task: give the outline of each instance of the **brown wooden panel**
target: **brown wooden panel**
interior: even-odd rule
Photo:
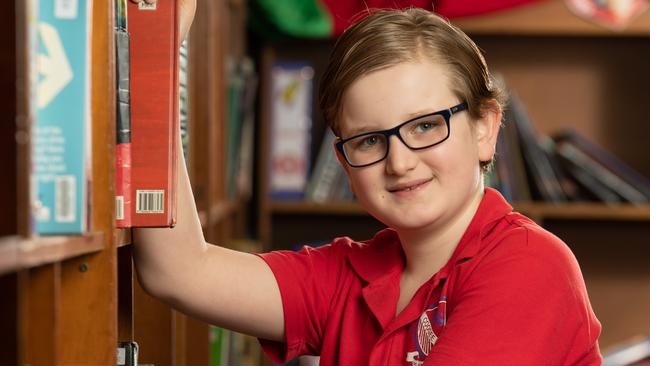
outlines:
[[[134,338],[139,346],[139,363],[149,363],[159,366],[169,366],[173,365],[174,360],[173,318],[172,311],[170,307],[149,295],[134,280],[134,307],[133,311],[134,323]]]
[[[0,108],[3,112],[5,119],[0,137],[0,154],[3,158],[3,172],[11,172],[8,178],[0,179],[0,200],[4,208],[0,214],[0,236],[15,234],[17,230],[17,204],[16,193],[17,189],[15,175],[17,168],[17,147],[15,138],[16,130],[16,110],[17,106],[16,89],[16,49],[18,45],[16,37],[15,2],[10,1],[5,4],[0,16],[0,42],[3,46],[5,52],[0,52]]]
[[[16,4],[15,14],[16,24],[15,52],[16,64],[15,94],[16,104],[15,133],[14,137],[15,149],[15,180],[16,186],[14,191],[7,191],[14,194],[17,207],[15,216],[16,224],[16,233],[25,237],[31,235],[30,198],[30,186],[29,181],[31,163],[30,132],[30,127],[33,120],[30,96],[31,95],[29,61],[31,57],[35,57],[28,46],[28,30],[29,26],[28,15],[33,13],[31,6],[35,5],[29,1],[9,1]],[[5,9],[4,14],[9,16],[13,15],[9,5],[9,9]],[[12,133],[2,132],[10,137]],[[10,117],[13,113],[7,113]],[[7,167],[7,171],[13,171]],[[7,45],[12,43],[1,43]],[[5,100],[4,96],[0,99]]]
[[[11,273],[0,277],[0,292],[2,295],[2,301],[0,301],[0,336],[0,365],[14,365],[18,364],[18,340],[19,338],[17,318],[18,309],[17,305],[18,299],[18,277],[16,273]]]
[[[199,211],[207,212],[209,208],[209,172],[210,160],[207,154],[209,147],[209,128],[211,120],[211,106],[213,102],[211,98],[211,85],[208,77],[213,67],[213,58],[209,50],[217,37],[210,29],[210,13],[207,9],[211,6],[212,1],[206,0],[198,0],[197,11],[189,35],[188,75],[189,113],[188,118],[189,124],[188,128],[190,142],[189,147],[189,163],[188,167],[195,199]]]
[[[186,342],[189,340],[187,339],[186,326],[187,316],[182,313],[177,311],[173,311],[173,326],[174,332],[173,332],[175,348],[174,346],[174,366],[183,366],[188,365],[186,362],[187,354],[190,350],[193,344]]]
[[[225,64],[227,57],[225,41],[229,31],[227,19],[228,9],[225,1],[213,1],[206,11],[210,13],[210,31],[217,35],[208,51],[213,59],[212,72],[208,75],[211,85],[211,100],[210,141],[208,153],[211,162],[209,167],[210,171],[210,205],[217,204],[225,199],[225,178],[226,164],[225,160],[227,149],[226,143],[227,139],[227,117],[226,102],[227,98],[226,91],[226,69]],[[209,238],[213,242],[218,242],[218,238]]]
[[[33,365],[54,365],[58,364],[60,345],[60,326],[59,322],[60,304],[60,263],[54,263],[26,270],[22,274],[20,282],[20,310],[21,342],[22,364]]]
[[[133,276],[134,274],[132,260],[132,246],[123,246],[118,249],[118,294],[118,341],[129,341],[134,339],[133,324]]]
[[[92,175],[92,230],[104,233],[105,249],[100,253],[83,256],[63,262],[61,269],[61,307],[60,318],[61,330],[59,363],[64,364],[93,364],[112,365],[116,364],[117,331],[117,264],[114,227],[114,198],[113,189],[114,179],[115,109],[115,86],[113,32],[113,2],[109,1],[95,3],[92,9],[92,52],[91,56],[92,70],[91,96],[92,104],[91,114],[92,124]]]
[[[186,321],[185,330],[187,347],[186,354],[186,365],[190,366],[197,365],[210,365],[210,351],[209,330],[209,326],[205,323],[190,317],[186,317]]]

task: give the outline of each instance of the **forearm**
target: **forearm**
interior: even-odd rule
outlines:
[[[134,254],[134,261],[141,284],[149,291],[162,296],[169,296],[169,292],[173,289],[180,274],[187,273],[187,269],[197,262],[205,252],[207,245],[205,241],[195,204],[181,146],[179,141],[177,157],[178,161],[178,186],[177,223],[174,228],[133,228]]]

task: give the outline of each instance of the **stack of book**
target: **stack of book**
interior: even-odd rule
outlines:
[[[624,203],[643,204],[650,202],[650,181],[607,150],[573,130],[560,131],[552,136],[540,136],[534,131],[532,124],[521,100],[513,92],[506,109],[504,125],[498,140],[495,167],[490,176],[490,184],[501,191],[507,199],[514,202],[527,201],[563,202],[574,201],[595,201],[610,204]]]

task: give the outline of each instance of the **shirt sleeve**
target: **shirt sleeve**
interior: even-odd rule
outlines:
[[[345,260],[346,246],[335,242],[315,249],[307,246],[298,252],[288,251],[276,251],[259,255],[270,267],[277,281],[282,299],[285,329],[285,338],[283,342],[275,342],[262,339],[258,339],[264,351],[273,362],[282,363],[301,355],[316,355],[320,353],[321,341],[326,322],[332,296],[332,292],[336,285]]]
[[[563,242],[543,229],[522,227],[497,246],[474,267],[455,291],[455,301],[448,303],[448,317],[446,327],[423,365],[601,365],[601,358],[597,341],[600,331],[600,325],[593,312],[589,303],[583,278],[576,259]]]

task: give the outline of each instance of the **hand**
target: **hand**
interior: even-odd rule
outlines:
[[[194,17],[195,12],[196,8],[196,0],[175,0],[180,2],[180,36],[181,34],[180,41],[184,40],[189,30]],[[149,4],[155,3],[158,0],[130,0],[135,3],[145,2]]]

